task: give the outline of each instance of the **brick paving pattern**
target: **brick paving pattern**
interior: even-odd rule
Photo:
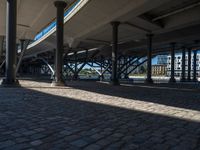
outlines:
[[[136,149],[141,150],[196,150],[200,149],[200,89],[193,89],[159,86],[142,86],[138,85],[132,86],[123,86],[113,87],[106,84],[90,82],[69,82],[67,86],[58,88],[49,87],[50,83],[42,83],[31,81],[20,81],[23,87],[17,88],[8,88],[0,87],[0,149],[7,150],[36,149],[47,150],[70,149],[75,150],[79,149],[90,150],[98,150],[102,149],[115,150],[121,149],[124,150],[132,150]]]

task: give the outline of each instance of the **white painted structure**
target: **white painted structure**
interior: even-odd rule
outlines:
[[[177,77],[181,77],[182,65],[182,54],[176,54],[175,57],[175,76]],[[171,56],[168,56],[167,63],[167,76],[170,76],[171,72],[170,73],[171,69]],[[200,76],[200,54],[197,54],[197,76]],[[185,73],[187,76],[188,66],[188,56],[186,53],[185,65],[186,63],[185,67],[186,73]],[[191,56],[191,76],[193,76],[193,53]]]

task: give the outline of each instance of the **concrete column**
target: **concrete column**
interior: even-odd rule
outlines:
[[[112,32],[113,37],[112,50],[112,72],[111,83],[114,85],[119,85],[118,74],[118,64],[117,66],[118,60],[118,28],[120,24],[120,22],[113,22],[111,23],[113,30],[112,28],[113,32],[112,30],[113,34]]]
[[[6,19],[7,17],[6,24],[6,71],[5,78],[2,83],[4,85],[14,85],[18,84],[18,81],[16,79],[15,68],[16,70],[16,31],[17,13],[17,0],[7,0],[7,10]]]
[[[185,74],[185,52],[186,54],[185,49],[184,47],[182,50],[182,71],[181,82],[185,82],[186,81]]]
[[[188,49],[188,75],[187,79],[190,83],[191,79],[191,49]]]
[[[171,52],[171,77],[169,81],[169,83],[175,83],[176,81],[174,76],[175,70],[174,72],[175,68],[174,65],[175,67],[175,43],[171,43],[172,47]]]
[[[54,4],[57,9],[57,16],[56,29],[56,34],[57,46],[55,54],[55,78],[53,82],[53,85],[56,86],[63,86],[64,84],[63,78],[62,77],[63,61],[63,56],[64,48],[63,44],[64,34],[63,30],[64,26],[64,8],[68,5],[63,1],[56,1]]]
[[[193,53],[193,82],[197,82],[197,75],[196,77],[197,69],[196,71],[197,65],[197,50],[194,50]]]
[[[153,34],[147,34],[148,45],[147,58],[148,59],[147,62],[147,78],[145,82],[146,83],[153,83],[152,76],[152,40]]]

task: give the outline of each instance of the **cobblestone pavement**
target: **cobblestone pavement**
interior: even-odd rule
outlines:
[[[101,149],[116,150],[120,149],[127,150],[131,149],[148,150],[181,150],[200,149],[200,90],[183,89],[172,87],[166,87],[142,86],[138,85],[132,86],[123,86],[113,87],[107,84],[88,82],[69,82],[68,86],[59,88],[49,87],[50,83],[40,83],[32,81],[20,81],[22,88],[6,88],[0,87],[0,149],[7,150],[36,149],[47,150],[70,149],[98,150]]]

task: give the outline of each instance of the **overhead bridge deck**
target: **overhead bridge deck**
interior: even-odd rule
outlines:
[[[177,47],[181,48],[183,46],[196,47],[194,41],[199,39],[199,31],[200,29],[199,24],[200,22],[199,15],[200,2],[197,0],[190,1],[186,0],[177,1],[167,0],[160,1],[156,0],[152,1],[144,0],[136,1],[138,0],[108,0],[96,0],[88,1],[83,0],[78,3],[76,8],[69,15],[65,17],[64,32],[64,44],[66,52],[70,51],[80,51],[94,48],[98,48],[103,51],[104,55],[111,56],[112,38],[112,29],[111,22],[116,21],[120,22],[119,29],[118,46],[119,44],[119,53],[126,55],[134,54],[134,51],[141,52],[141,51],[146,52],[147,44],[146,44],[148,40],[146,36],[148,34],[154,34],[153,41],[153,49],[159,49],[165,51],[169,51],[171,42],[177,42]],[[30,55],[52,50],[56,48],[56,35],[55,37],[56,28],[54,27],[49,33],[31,45],[27,51],[27,55]],[[168,47],[168,50],[163,48]]]

